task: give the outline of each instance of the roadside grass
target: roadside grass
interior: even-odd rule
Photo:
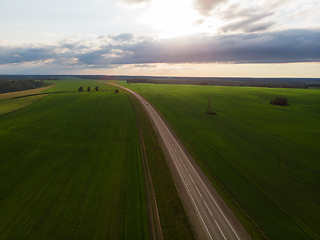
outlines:
[[[274,89],[264,88],[199,86],[177,85],[133,84],[128,85],[124,82],[117,82],[122,85],[138,92],[151,102],[164,116],[220,193],[254,239],[267,237],[253,224],[249,222],[251,217],[271,239],[320,239],[320,204],[319,200],[320,178],[320,93],[318,89]],[[287,107],[270,105],[269,101],[276,97],[286,97],[289,103]],[[205,114],[209,96],[211,100],[211,108],[219,115],[211,116]]]
[[[186,240],[195,238],[192,228],[175,185],[172,175],[154,129],[143,107],[133,95],[129,94],[140,120],[140,124],[142,129],[146,150],[148,162],[151,174],[156,197],[162,231],[164,239],[184,239]]]
[[[48,95],[33,104],[19,110],[0,116],[0,223],[0,239],[149,239],[147,213],[145,200],[143,172],[134,110],[129,97],[125,93],[111,94],[112,86],[106,86],[111,92],[85,93],[68,93]]]

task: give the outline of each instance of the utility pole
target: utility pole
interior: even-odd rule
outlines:
[[[209,96],[207,111],[206,110],[205,114],[213,115],[217,115],[217,113],[211,110],[211,107],[210,98]]]
[[[210,96],[208,102],[207,112],[210,112],[211,111],[210,98]]]

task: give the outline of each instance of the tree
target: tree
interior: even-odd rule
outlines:
[[[81,87],[83,86],[79,87],[78,91],[81,92],[83,92],[83,87]]]
[[[115,93],[119,93],[119,90],[117,89],[116,88]]]
[[[87,91],[90,92],[91,90],[90,86],[89,88],[88,86]]]
[[[96,93],[98,90],[99,92],[99,89],[97,85],[95,88]]]

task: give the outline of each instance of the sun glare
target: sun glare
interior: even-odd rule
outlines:
[[[148,9],[141,15],[137,19],[139,23],[149,25],[154,30],[158,32],[161,37],[166,38],[170,38],[185,35],[193,34],[197,32],[201,32],[202,27],[198,27],[197,21],[201,20],[201,18],[197,12],[191,7],[193,0],[154,0],[150,5]]]

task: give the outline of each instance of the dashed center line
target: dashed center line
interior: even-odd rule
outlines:
[[[215,221],[216,224],[224,239],[227,240],[220,228],[217,222]]]
[[[203,201],[209,212],[212,217],[212,214],[205,201]]]
[[[195,187],[201,197],[202,198],[203,198],[198,188],[197,187],[196,185]]]
[[[194,183],[194,182],[190,174],[189,175],[189,176],[192,182]]]

